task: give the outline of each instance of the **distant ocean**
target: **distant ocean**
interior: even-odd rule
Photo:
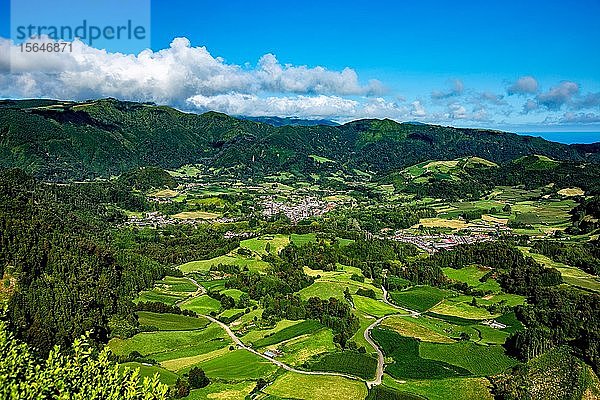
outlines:
[[[541,137],[547,140],[566,144],[583,143],[593,143],[600,142],[600,132],[517,132],[521,135],[527,135]]]

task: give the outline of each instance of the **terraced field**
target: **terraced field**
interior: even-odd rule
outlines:
[[[416,286],[400,292],[390,292],[390,297],[396,304],[409,309],[420,311],[425,311],[433,307],[444,299],[453,295],[452,292],[428,286]]]
[[[307,400],[319,400],[326,399],[335,400],[364,399],[367,395],[367,389],[363,382],[342,377],[309,375],[303,375],[292,372],[286,372],[265,389],[264,392],[280,398],[301,398]]]

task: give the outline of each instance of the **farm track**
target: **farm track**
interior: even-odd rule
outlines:
[[[364,330],[364,339],[376,350],[378,362],[375,379],[365,381],[368,389],[381,384],[384,372],[385,361],[383,352],[371,336],[372,329],[379,325],[383,320],[391,316],[409,316],[418,317],[421,313],[416,311],[400,307],[394,304],[387,299],[387,291],[382,285],[383,295],[383,302],[403,312],[402,313],[387,315],[379,318]],[[355,380],[363,380],[355,376],[343,373],[323,371],[310,371],[300,370],[273,358],[259,352],[243,343],[235,334],[228,325],[220,321],[209,315],[200,314],[201,316],[218,325],[225,331],[239,349],[244,349],[262,358],[287,371],[307,375],[337,376]],[[192,278],[186,277],[198,287],[198,290],[186,298],[177,303],[178,306],[188,300],[203,294],[206,290]]]
[[[197,297],[206,293],[206,289],[202,286],[194,279],[188,276],[185,277],[190,280],[197,288],[197,290],[193,293],[181,300],[174,305],[178,306],[182,305],[182,304],[191,299]]]

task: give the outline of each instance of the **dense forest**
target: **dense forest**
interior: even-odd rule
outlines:
[[[0,179],[0,273],[17,276],[20,289],[10,298],[9,315],[12,330],[45,355],[55,345],[69,346],[76,338],[89,331],[99,343],[106,342],[110,334],[135,333],[137,321],[131,317],[132,305],[129,298],[169,272],[172,265],[191,260],[225,253],[237,244],[234,240],[226,239],[211,227],[196,228],[181,226],[170,227],[165,231],[113,230],[114,223],[124,219],[124,215],[115,205],[141,206],[144,201],[118,183],[64,185],[49,185],[38,181],[18,170],[1,170]]]

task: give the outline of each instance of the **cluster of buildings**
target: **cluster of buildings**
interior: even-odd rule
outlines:
[[[157,211],[153,212],[148,212],[144,213],[142,217],[135,216],[131,216],[124,224],[127,226],[142,227],[150,227],[155,228],[173,224],[177,223],[178,221],[174,219],[164,215]]]
[[[485,320],[481,322],[481,323],[495,329],[503,329],[507,327],[508,326],[504,324],[496,321],[494,320]]]
[[[464,244],[468,244],[493,240],[493,237],[487,234],[461,235],[450,234],[438,235],[414,235],[405,233],[401,231],[395,234],[391,239],[401,242],[412,244],[431,254],[435,253],[436,251],[449,249],[458,245]]]
[[[298,203],[293,204],[278,202],[270,198],[262,203],[263,215],[267,217],[275,216],[279,214],[284,214],[294,224],[301,220],[309,218],[314,216],[318,216],[330,211],[335,207],[335,203],[328,203],[320,200],[315,197],[308,197],[303,199]]]
[[[157,228],[175,224],[193,224],[191,225],[209,223],[206,220],[189,218],[185,219],[179,218],[174,218],[164,215],[157,211],[152,212],[145,212],[142,217],[132,216],[123,224],[126,226]],[[237,221],[233,218],[229,218],[222,217],[210,220],[210,222],[223,223],[229,223]]]

